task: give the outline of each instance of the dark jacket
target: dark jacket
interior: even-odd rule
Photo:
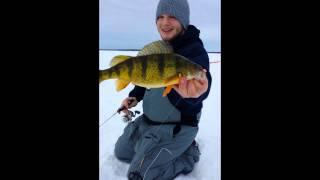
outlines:
[[[211,84],[211,76],[209,70],[209,58],[207,53],[204,48],[203,43],[199,37],[200,32],[194,25],[189,25],[188,28],[183,35],[179,36],[169,43],[171,44],[173,48],[175,53],[179,54],[195,62],[200,65],[207,70],[208,86],[208,90],[198,98],[182,98],[174,89],[167,95],[171,103],[180,111],[182,115],[191,116],[195,116],[201,111],[202,107],[202,101],[207,98],[210,90]],[[138,101],[142,100],[146,89],[142,87],[136,86],[129,94],[130,97],[136,97]]]

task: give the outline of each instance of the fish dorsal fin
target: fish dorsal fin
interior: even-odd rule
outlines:
[[[164,54],[173,53],[173,49],[171,45],[170,45],[164,41],[160,40],[158,40],[150,43],[144,46],[139,52],[137,56],[140,56],[154,54]]]
[[[132,57],[133,56],[120,55],[113,57],[113,58],[110,63],[110,65],[111,67],[116,65]]]

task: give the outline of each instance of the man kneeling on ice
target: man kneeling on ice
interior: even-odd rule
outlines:
[[[184,76],[179,79],[179,85],[174,85],[172,90],[163,98],[163,92],[166,88],[155,88],[147,89],[143,87],[137,86],[130,92],[128,97],[123,100],[122,105],[128,109],[121,111],[127,114],[129,109],[137,105],[143,99],[143,114],[133,121],[128,123],[115,145],[115,156],[120,160],[130,163],[130,165],[127,176],[131,180],[173,179],[181,173],[185,174],[189,173],[193,170],[195,163],[199,161],[200,153],[199,149],[195,140],[198,130],[198,125],[201,115],[202,103],[208,96],[211,84],[211,76],[209,72],[209,60],[208,55],[199,36],[200,32],[195,26],[189,24],[189,6],[187,0],[160,0],[157,7],[156,18],[156,23],[158,31],[163,41],[172,46],[174,53],[181,55],[200,65],[204,70],[205,75],[203,79],[197,79],[187,80]]]

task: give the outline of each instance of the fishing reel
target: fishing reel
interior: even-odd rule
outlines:
[[[128,122],[132,120],[132,118],[136,116],[136,114],[140,114],[140,111],[134,111],[134,112],[127,109],[128,110],[128,114],[125,114],[122,118],[122,119],[124,122]],[[127,108],[125,106],[121,106],[117,111],[119,113],[123,110]],[[133,101],[132,99],[130,100],[129,100],[128,104],[130,105]]]
[[[136,114],[140,114],[140,111],[137,111],[137,110],[133,112],[133,111],[128,110],[129,113],[124,115],[122,118],[122,119],[124,122],[128,122],[132,120],[136,115]]]

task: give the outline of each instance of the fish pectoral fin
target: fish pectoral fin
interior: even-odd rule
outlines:
[[[182,75],[181,74],[181,73],[178,74],[168,78],[165,80],[164,79],[164,84],[172,85],[173,84],[179,84],[179,80]]]
[[[163,97],[167,96],[168,92],[169,94],[175,84],[179,84],[180,80],[180,79],[182,76],[181,72],[180,74],[179,72],[178,74],[171,77],[167,79],[166,79],[164,83],[167,84],[168,84],[168,85],[164,91],[163,93]]]
[[[131,81],[122,80],[118,79],[117,81],[116,79],[116,90],[119,91],[125,88],[126,86],[127,88],[127,86],[130,82]]]
[[[110,65],[111,67],[116,65],[122,62],[127,60],[128,59],[132,57],[132,56],[119,55],[114,57],[113,58],[110,63]]]
[[[183,76],[181,75],[183,74],[179,73],[175,75],[170,77],[165,80],[164,79],[164,84],[170,84],[168,85],[175,84],[179,84],[180,80],[180,78]]]
[[[170,93],[171,89],[172,91],[173,85],[168,85],[170,86],[167,86],[163,93],[163,97],[167,96],[168,93]]]

